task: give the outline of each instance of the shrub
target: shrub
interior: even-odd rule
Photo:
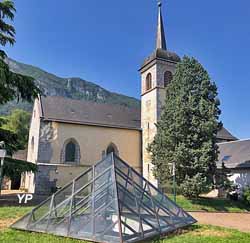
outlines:
[[[186,177],[186,180],[180,185],[180,189],[183,196],[190,198],[197,198],[201,193],[208,192],[210,188],[210,185],[207,183],[207,179],[200,174],[198,172],[198,174],[191,178],[190,177]]]
[[[246,204],[250,205],[250,186],[248,187],[246,187],[243,191],[243,200]]]
[[[171,181],[169,181],[163,185],[160,185],[160,189],[161,189],[163,193],[171,195],[172,193],[173,195],[173,190],[174,188],[172,179]],[[177,185],[175,186],[176,192],[177,195],[181,195],[181,191],[179,186]]]

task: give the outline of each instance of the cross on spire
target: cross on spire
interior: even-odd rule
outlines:
[[[166,41],[165,36],[164,27],[162,15],[161,9],[162,5],[162,1],[160,0],[158,0],[158,21],[157,32],[156,49],[161,49],[165,50],[167,49],[166,45]]]

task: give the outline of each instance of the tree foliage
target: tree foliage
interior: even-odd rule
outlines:
[[[243,200],[246,204],[250,206],[250,186],[249,186],[243,189]]]
[[[5,22],[7,21],[4,20],[11,20],[11,22],[14,18],[14,14],[16,11],[14,4],[14,2],[9,0],[2,0],[4,1],[0,2],[0,43],[3,47],[4,46],[8,43],[12,45],[15,43],[15,28],[11,25]]]
[[[23,75],[11,72],[8,65],[4,61],[6,54],[3,50],[0,50],[0,105],[12,100],[17,99],[17,100],[22,99],[28,101],[32,101],[32,99],[36,97],[40,92],[39,88],[35,84],[33,78]],[[0,4],[0,43],[3,47],[7,44],[13,45],[15,42],[15,28],[10,24],[6,21],[14,21],[14,14],[16,10],[13,1],[9,0],[3,0]]]
[[[4,162],[3,171],[3,176],[5,176],[13,180],[16,178],[20,178],[21,174],[25,172],[36,172],[37,170],[37,165],[35,164],[20,160],[18,160],[10,158],[5,158]]]
[[[185,56],[181,62],[177,66],[174,77],[166,92],[165,104],[160,121],[157,124],[157,133],[152,144],[148,147],[152,155],[152,162],[154,166],[154,175],[162,184],[166,183],[170,178],[170,165],[176,163],[176,181],[179,186],[186,188],[193,183],[198,182],[200,188],[193,188],[197,191],[192,195],[196,195],[207,190],[213,183],[216,166],[216,161],[218,153],[218,148],[216,144],[216,135],[222,124],[218,122],[220,113],[219,104],[217,97],[217,88],[215,84],[211,82],[210,78],[207,72],[197,60]]]
[[[17,110],[13,110],[11,114],[7,116],[2,117],[2,125],[0,125],[1,128],[10,133],[14,134],[15,138],[14,144],[16,144],[16,148],[13,150],[25,149],[27,145],[29,132],[29,126],[31,115],[31,114],[27,112],[22,110],[16,109]]]
[[[37,97],[40,92],[40,89],[35,85],[34,80],[32,77],[30,77],[23,75],[11,72],[8,65],[5,63],[4,59],[0,57],[0,105],[2,105],[12,100],[17,99],[18,102],[21,98],[21,100],[25,100],[30,102],[36,97]]]
[[[4,50],[0,49],[0,106],[14,99],[21,100],[32,101],[40,92],[39,88],[35,85],[33,78],[12,72],[11,71],[5,60],[7,56]],[[0,119],[0,141],[4,141],[6,146],[7,152],[10,154],[24,146],[24,142],[27,138],[27,133],[26,128],[21,125],[22,119],[28,119],[26,117],[17,112],[7,121],[7,126],[5,119]],[[4,46],[7,44],[13,45],[15,42],[15,28],[6,21],[13,21],[15,12],[16,11],[13,0],[4,0],[0,2],[0,45]],[[35,166],[23,161],[17,161],[10,158],[7,158],[3,168],[3,175],[13,178],[26,171],[34,171]]]
[[[5,143],[5,148],[8,154],[10,155],[15,151],[17,151],[19,146],[18,147],[17,140],[17,135],[14,133],[8,130],[2,129],[0,126],[0,141],[4,141]]]
[[[192,177],[188,177],[182,184],[181,182],[180,190],[185,197],[192,198],[196,198],[202,193],[209,190],[210,189],[209,184],[207,181],[207,179],[203,174],[197,173],[196,175]]]
[[[6,53],[2,50],[0,50],[0,106],[8,102],[8,101],[15,100],[19,101],[20,99],[31,102],[40,93],[40,89],[36,86],[33,78],[23,75],[12,72],[9,67],[5,61]],[[16,10],[13,1],[8,0],[4,0],[0,2],[0,43],[3,47],[7,44],[13,45],[15,42],[15,28],[11,24],[7,23],[14,20],[14,15]],[[6,145],[8,152],[12,152],[22,147],[23,143],[19,138],[18,140],[18,135],[10,129],[6,129],[1,126],[0,131],[0,141],[4,141]],[[21,144],[18,144],[18,141],[21,141]],[[0,121],[0,125],[4,121]]]
[[[229,177],[232,176],[232,170],[226,167],[224,162],[222,162],[221,168],[220,168],[216,170],[215,179],[215,184],[216,182],[215,188],[217,189],[221,189],[227,193],[228,193],[235,188],[234,187],[233,182],[229,180]]]

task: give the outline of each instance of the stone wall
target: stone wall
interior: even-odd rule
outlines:
[[[71,181],[79,175],[88,169],[90,167],[78,166],[73,166],[57,165],[39,164],[37,174],[36,172],[35,179],[36,184],[35,189],[35,194],[38,195],[49,195],[53,193],[57,190],[61,188]]]
[[[41,121],[40,126],[39,142],[38,149],[37,162],[39,166],[39,170],[36,174],[35,183],[35,190],[36,194],[48,194],[56,188],[64,186],[66,184],[92,165],[101,160],[107,149],[110,144],[114,144],[118,151],[120,157],[134,167],[140,174],[142,169],[141,158],[141,130],[135,130],[104,127],[72,124],[64,123]],[[64,156],[61,154],[65,152],[65,143],[72,140],[76,142],[78,154],[76,162],[68,164],[64,162]]]
[[[39,144],[38,148],[38,152],[37,161],[40,163],[49,163],[53,162],[53,153],[52,143],[57,140],[56,130],[53,126],[53,123],[51,122],[45,121],[41,121],[40,126]],[[54,162],[59,163],[59,161],[54,161]]]
[[[56,190],[56,182],[55,180],[51,180],[49,174],[50,176],[50,171],[56,170],[56,166],[48,165],[50,166],[43,165],[39,165],[38,167],[38,171],[36,172],[35,179],[35,194],[42,195],[49,195]],[[54,191],[53,189],[54,187]]]
[[[29,134],[28,148],[27,157],[27,161],[31,162],[32,163],[37,163],[38,150],[39,146],[40,125],[40,119],[41,113],[39,101],[37,98],[34,103],[34,105],[31,120]],[[22,176],[21,180],[21,184],[22,188],[26,190],[30,193],[33,193],[35,189],[34,177],[34,173],[26,173]]]
[[[151,182],[156,186],[158,184],[154,177],[152,172],[153,168],[151,161],[151,157],[147,149],[150,143],[152,143],[157,131],[155,124],[159,121],[161,115],[162,109],[165,104],[166,89],[164,86],[164,75],[166,71],[170,71],[174,75],[175,67],[175,63],[168,62],[161,60],[155,60],[155,61],[142,69],[141,74],[141,90],[142,94],[141,101],[141,126],[143,130],[142,135],[142,142],[143,172],[143,176]],[[146,90],[146,78],[149,73],[151,73],[152,79],[152,90]]]
[[[65,123],[51,122],[51,124],[46,126],[48,131],[51,131],[47,133],[41,132],[39,150],[39,163],[47,163],[58,164],[63,163],[61,154],[65,146],[65,142],[71,139],[77,142],[80,148],[80,165],[85,166],[91,166],[102,159],[104,153],[110,144],[114,144],[117,148],[121,158],[137,169],[141,168],[141,130],[135,130],[94,126],[71,124]]]

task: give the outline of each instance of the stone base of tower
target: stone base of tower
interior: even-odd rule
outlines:
[[[149,181],[157,188],[158,188],[158,180],[154,177],[153,172],[153,167],[152,163],[148,162],[150,163],[144,163],[143,166],[143,177]]]

